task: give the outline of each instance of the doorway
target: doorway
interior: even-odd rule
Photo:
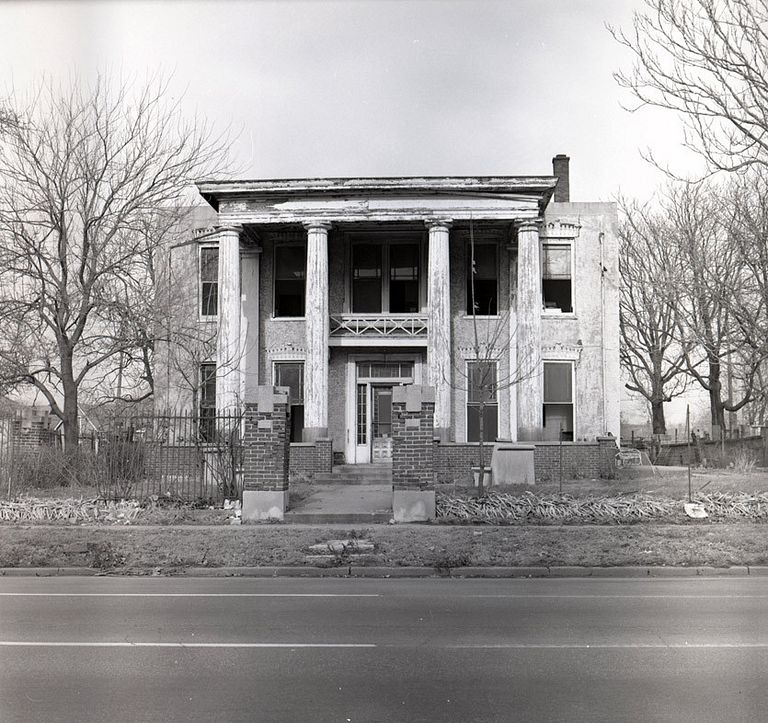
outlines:
[[[356,388],[354,422],[355,443],[354,448],[354,463],[388,463],[392,456],[392,393],[395,386],[414,383],[414,361],[367,361],[355,363]]]

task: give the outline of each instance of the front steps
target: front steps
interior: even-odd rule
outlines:
[[[391,463],[359,464],[351,464],[335,465],[332,472],[318,474],[313,477],[313,483],[320,485],[392,485],[392,467]]]
[[[301,502],[297,507],[286,512],[284,519],[287,523],[314,524],[346,524],[350,525],[387,524],[392,518],[392,464],[369,464],[367,465],[337,465],[330,474],[315,475],[312,480],[312,494]]]

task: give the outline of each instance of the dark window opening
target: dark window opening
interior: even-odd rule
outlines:
[[[356,313],[380,313],[382,309],[382,246],[378,244],[355,244],[352,250],[352,311]]]
[[[487,315],[492,316],[498,314],[498,269],[497,248],[496,244],[479,243],[467,246],[466,266],[467,270],[466,303],[467,314]],[[474,286],[474,308],[473,305],[473,284]]]
[[[200,365],[199,404],[199,429],[200,437],[203,442],[214,442],[215,435],[216,413],[216,363],[206,362]]]
[[[389,313],[415,313],[419,311],[419,246],[415,244],[391,244],[389,258],[390,266]]]
[[[287,387],[289,391],[290,419],[290,442],[301,442],[304,424],[304,362],[280,362],[275,364],[275,385],[281,387]]]
[[[305,280],[306,254],[304,246],[293,245],[291,246],[276,246],[275,251],[275,292],[274,315],[278,317],[302,317],[305,313]]]
[[[483,431],[483,441],[492,443],[498,436],[498,409],[496,364],[492,362],[469,362],[467,366],[468,374],[467,425],[467,442],[476,442],[480,440],[480,417],[482,407]]]
[[[199,261],[200,267],[200,316],[216,316],[218,311],[218,248],[208,247],[202,247],[200,251]]]
[[[550,310],[558,310],[565,313],[573,312],[572,297],[571,256],[571,247],[567,244],[545,244],[542,248],[542,292],[544,308]]]

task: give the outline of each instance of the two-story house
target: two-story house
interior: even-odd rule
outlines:
[[[569,203],[568,157],[553,158],[554,175],[487,177],[333,178],[282,180],[203,181],[197,188],[217,215],[216,224],[193,243],[197,276],[197,323],[217,329],[210,357],[198,360],[199,393],[193,402],[168,374],[162,402],[225,409],[238,406],[258,384],[273,384],[290,388],[294,442],[331,438],[335,458],[358,464],[386,458],[390,453],[392,387],[412,383],[435,387],[435,433],[446,443],[477,442],[480,431],[479,408],[483,407],[484,438],[519,440],[592,440],[607,433],[619,435],[618,272],[615,203]]]

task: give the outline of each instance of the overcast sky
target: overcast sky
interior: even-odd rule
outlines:
[[[562,152],[571,155],[571,200],[613,200],[617,193],[645,198],[661,181],[660,173],[640,158],[639,149],[647,148],[685,168],[676,118],[648,108],[632,115],[621,108],[632,100],[614,81],[611,73],[630,62],[627,52],[612,39],[604,24],[628,25],[641,0],[512,0],[505,2],[394,1],[300,2],[177,2],[0,2],[0,69],[6,86],[24,92],[42,75],[89,74],[101,69],[140,74],[157,69],[172,74],[174,91],[186,92],[185,103],[222,129],[229,126],[238,137],[232,149],[239,177],[264,178],[317,176],[550,174],[552,156]]]

